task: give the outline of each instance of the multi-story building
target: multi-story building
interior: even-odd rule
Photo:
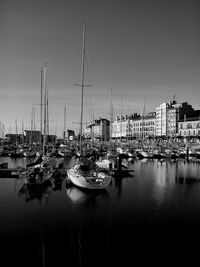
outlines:
[[[193,118],[186,118],[186,116],[185,115],[185,119],[178,122],[178,135],[184,137],[189,137],[193,136],[196,137],[200,137],[200,119],[199,117]]]
[[[112,139],[131,140],[134,138],[139,138],[141,139],[148,136],[148,137],[152,136],[151,137],[155,136],[155,112],[150,112],[145,116],[141,116],[135,113],[134,115],[128,116],[117,117],[116,120],[112,122]]]
[[[178,109],[171,107],[169,107],[167,111],[166,131],[166,135],[171,136],[175,136],[177,134],[178,122]]]
[[[136,118],[131,121],[132,129],[132,137],[142,139],[146,137],[154,137],[155,135],[155,124],[156,114],[155,112],[151,112],[147,114],[147,115]]]
[[[32,142],[39,143],[41,140],[41,131],[37,131],[33,130],[34,131],[28,130],[24,130],[23,133],[24,142],[27,143],[34,143]]]
[[[67,139],[68,141],[72,141],[74,139],[75,133],[73,130],[69,130],[68,128],[67,133]]]
[[[156,109],[156,136],[162,136],[167,135],[167,109],[169,104],[168,103],[164,103],[162,104],[158,107]]]
[[[22,143],[23,137],[23,135],[21,134],[6,134],[5,137],[8,142],[13,143]]]
[[[111,123],[112,131],[111,130],[112,134],[112,139],[122,139],[126,138],[127,134],[128,136],[128,131],[129,119],[128,121],[127,117],[121,116],[117,116],[115,120]]]
[[[156,108],[156,136],[174,136],[178,134],[178,121],[183,120],[184,116],[191,117],[195,116],[193,115],[195,114],[199,114],[199,111],[195,111],[187,102],[182,103],[178,103],[174,100],[175,101],[171,101],[161,104],[160,106]]]
[[[100,118],[99,120],[95,120],[94,123],[89,125],[83,129],[83,136],[88,139],[94,140],[105,141],[109,141],[110,137],[110,121],[106,119]]]

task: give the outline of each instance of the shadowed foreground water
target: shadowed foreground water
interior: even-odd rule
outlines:
[[[192,265],[198,257],[199,249],[198,244],[200,229],[200,161],[150,161],[142,160],[133,162],[123,162],[135,170],[133,176],[120,178],[112,178],[112,183],[105,191],[96,193],[87,193],[66,185],[66,179],[60,184],[49,185],[41,192],[30,192],[26,194],[17,194],[22,182],[18,179],[0,178],[0,220],[1,254],[2,260],[6,262],[5,266],[17,265],[22,266],[113,266],[120,263],[126,266],[150,265],[159,266],[175,263],[179,264],[184,263]],[[14,162],[7,158],[11,167],[17,165],[25,165],[24,158]],[[70,166],[71,160],[65,162],[66,166]]]

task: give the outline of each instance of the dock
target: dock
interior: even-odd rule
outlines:
[[[17,168],[7,168],[3,169],[0,169],[0,178],[19,178],[19,174],[18,176],[19,169]]]
[[[109,171],[110,175],[117,176],[123,176],[130,175],[133,171],[134,173],[134,169],[129,169],[125,166],[122,164],[122,160],[124,157],[123,155],[119,155],[117,159],[115,160],[114,167],[112,163],[111,163],[109,167]]]

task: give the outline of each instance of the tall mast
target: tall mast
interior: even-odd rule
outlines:
[[[121,120],[120,127],[120,142],[122,142],[122,95],[121,97],[121,118],[120,122]]]
[[[145,95],[144,104],[142,115],[142,140],[143,140],[145,136],[144,135],[144,124],[143,126],[144,122],[144,118],[145,114],[146,110],[145,112],[146,106],[146,97]]]
[[[46,133],[48,137],[49,134],[49,110],[48,95],[48,89],[46,92],[47,97],[46,95],[46,130],[47,128]]]
[[[35,105],[33,105],[33,130],[35,131],[36,130],[36,126],[35,115]]]
[[[47,120],[46,115],[46,107],[47,91],[46,78],[47,72],[46,74],[47,70],[47,63],[45,63],[44,70],[44,129],[43,144],[43,154],[45,157],[46,150],[45,152],[46,148],[46,118]]]
[[[66,133],[66,106],[65,104],[64,111],[64,123],[63,136],[63,143],[65,143]]]
[[[83,116],[83,104],[84,88],[84,80],[85,64],[85,43],[86,27],[86,23],[84,23],[83,28],[83,35],[82,52],[82,59],[81,74],[82,72],[81,79],[81,110],[80,127],[80,153],[82,153],[82,132]]]
[[[22,119],[22,144],[24,144],[24,123]]]
[[[55,122],[55,137],[57,134],[57,119]]]
[[[15,123],[16,133],[16,146],[18,143],[18,130],[17,123],[17,119],[15,119]]]
[[[112,96],[112,89],[111,87],[110,100],[110,146],[112,142],[112,127],[113,115],[113,111]]]
[[[4,140],[4,135],[5,125],[3,124],[2,137]]]
[[[33,130],[33,106],[32,104],[31,117],[31,128],[30,141],[30,145],[32,145],[32,136],[33,132],[32,134]]]
[[[42,113],[42,109],[43,103],[42,105],[43,91],[43,70],[41,70],[41,86],[40,99],[41,103],[40,101],[40,132],[41,130],[40,137],[40,152],[42,152],[42,130],[43,126],[42,119],[43,118]]]
[[[92,136],[92,144],[94,147],[94,115],[93,113],[92,125],[91,129],[92,133],[91,132]]]

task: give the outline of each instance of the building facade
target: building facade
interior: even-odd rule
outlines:
[[[156,136],[163,136],[167,135],[167,113],[168,103],[164,103],[162,104],[158,107],[156,109]]]
[[[24,129],[23,134],[24,143],[39,143],[41,140],[41,131],[37,131],[33,130],[34,131],[29,130],[25,130]]]
[[[116,120],[112,122],[112,139],[125,140],[131,140],[137,138],[142,139],[146,137],[154,137],[155,135],[155,120],[156,116],[155,112],[150,112],[145,116],[141,116],[137,114],[131,115],[132,116],[127,116],[117,117]]]
[[[199,117],[197,118],[189,118],[182,121],[179,121],[178,126],[178,132],[179,136],[186,137],[192,137],[190,136],[196,137],[200,137],[200,119]]]
[[[109,141],[110,139],[110,121],[106,119],[102,118],[98,119],[100,120],[95,120],[94,123],[93,123],[89,125],[83,129],[83,135],[85,139],[93,140],[104,141]]]
[[[171,137],[177,135],[178,135],[178,122],[184,119],[185,116],[189,118],[194,116],[194,114],[198,114],[199,113],[198,109],[196,112],[187,102],[182,103],[178,103],[174,100],[175,101],[171,101],[164,103],[163,103],[158,107],[156,109],[156,136],[167,136]]]
[[[137,137],[137,138],[141,139],[149,137],[155,137],[155,130],[156,114],[155,112],[151,112],[146,115],[141,117],[140,119],[136,119],[132,121],[132,129],[133,137]]]

